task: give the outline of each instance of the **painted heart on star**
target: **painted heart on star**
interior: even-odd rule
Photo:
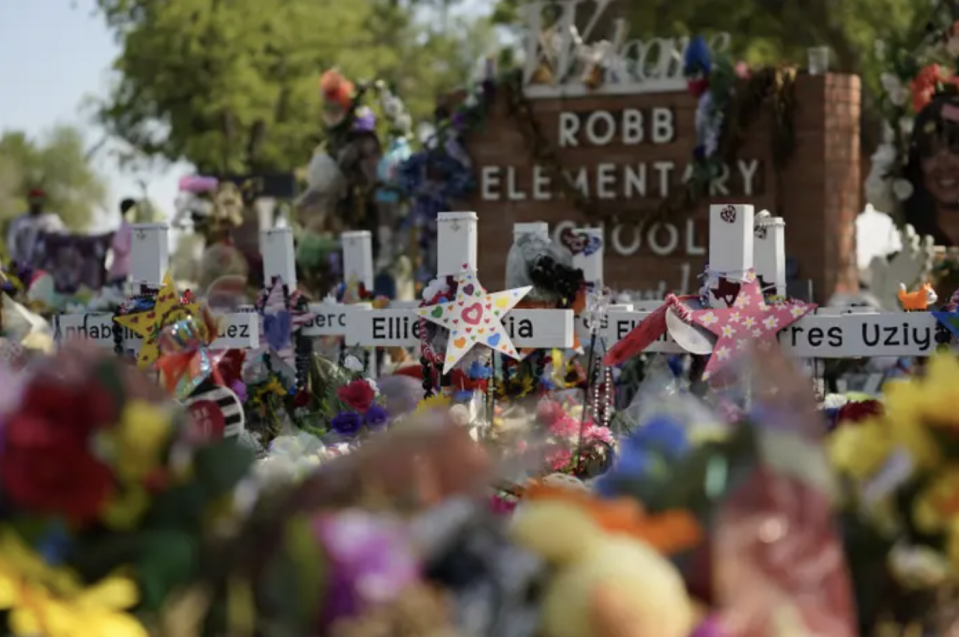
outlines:
[[[488,337],[486,341],[487,345],[493,348],[497,347],[501,340],[501,334],[495,333]]]
[[[459,349],[463,348],[466,344],[467,341],[466,338],[458,338],[453,341],[453,345],[458,349]]]
[[[439,306],[437,306],[432,310],[431,315],[431,316],[435,318],[439,318],[442,316],[443,312],[443,308]]]
[[[463,293],[467,296],[472,296],[475,290],[475,286],[471,283],[466,285],[463,289]]]
[[[509,300],[503,297],[499,297],[495,302],[497,308],[501,309],[505,309],[509,304]]]
[[[461,317],[464,322],[471,325],[475,325],[479,324],[483,314],[482,306],[478,303],[474,303],[463,310]]]

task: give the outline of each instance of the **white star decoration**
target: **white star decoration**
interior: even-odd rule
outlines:
[[[450,335],[446,353],[443,374],[449,373],[454,367],[474,345],[481,344],[514,358],[519,356],[502,322],[506,314],[531,290],[532,286],[489,294],[476,278],[475,273],[464,264],[462,273],[458,275],[455,300],[413,310],[418,316],[450,330]]]

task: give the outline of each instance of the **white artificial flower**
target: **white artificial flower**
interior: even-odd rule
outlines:
[[[343,365],[347,370],[355,372],[362,372],[365,368],[363,364],[356,356],[352,355],[348,355],[345,359]]]
[[[462,426],[467,426],[470,421],[470,417],[469,410],[462,404],[453,405],[449,410],[449,415],[454,424]]]
[[[822,406],[825,409],[836,409],[840,408],[850,401],[848,397],[842,394],[827,394],[824,399]]]
[[[438,277],[425,286],[422,294],[424,300],[429,300],[434,298],[439,295],[448,293],[450,289],[446,281],[445,277]]]
[[[894,145],[890,143],[883,143],[878,146],[876,150],[871,156],[872,163],[886,168],[890,166],[896,161],[897,153]]]
[[[914,126],[914,117],[904,117],[899,120],[899,128],[902,133],[907,136],[911,134],[913,130]]]
[[[906,179],[899,178],[893,181],[892,189],[899,201],[904,201],[910,198],[914,191],[913,185]]]
[[[909,97],[909,90],[903,84],[900,78],[893,74],[887,72],[880,75],[880,81],[884,90],[888,95],[891,103],[896,106],[901,106],[905,104]]]

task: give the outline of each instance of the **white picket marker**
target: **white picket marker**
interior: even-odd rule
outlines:
[[[516,348],[569,348],[573,345],[574,319],[572,310],[512,310],[502,322]],[[380,346],[403,346],[414,347],[419,345],[419,318],[411,311],[415,307],[380,310],[358,313],[350,318],[350,327],[346,341],[348,345]],[[464,267],[476,269],[478,248],[477,215],[473,212],[452,212],[438,214],[438,253],[437,260],[440,276],[458,274]],[[498,289],[490,282],[483,282],[482,273],[478,273],[479,280],[492,292]]]
[[[295,264],[295,255],[292,228],[274,228],[263,231],[260,236],[260,244],[264,273],[264,284],[269,285],[274,277],[278,277],[292,290],[297,287],[297,280]]]
[[[342,233],[341,238],[343,257],[343,280],[348,283],[354,280],[364,285],[366,290],[372,291],[374,284],[373,253],[372,246],[372,235],[370,231],[364,230],[360,231],[349,231]]]
[[[131,265],[131,282],[136,286],[160,287],[164,276],[169,270],[169,226],[164,223],[132,224]]]
[[[437,225],[438,237],[437,276],[457,275],[464,269],[477,270],[478,218],[476,212],[448,212],[438,214]]]
[[[754,263],[756,275],[760,278],[765,286],[764,293],[772,292],[777,297],[786,297],[785,220],[774,216],[761,219],[757,218],[754,234]]]
[[[754,206],[745,204],[715,204],[710,206],[709,219],[709,290],[717,289],[722,279],[728,276],[729,282],[735,282],[754,266]],[[727,303],[710,292],[710,300],[712,307],[727,307]]]

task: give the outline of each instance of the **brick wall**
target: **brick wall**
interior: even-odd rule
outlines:
[[[712,202],[748,202],[786,218],[787,254],[798,259],[799,277],[814,279],[817,300],[823,301],[835,292],[856,290],[854,218],[861,208],[859,134],[860,82],[854,75],[800,76],[797,83],[796,150],[789,168],[777,184],[770,153],[770,123],[764,117],[752,125],[738,156],[745,161],[756,159],[760,163],[751,197],[744,194],[745,181],[735,175],[729,180],[730,193],[713,197]],[[673,187],[677,187],[682,169],[688,162],[695,139],[694,123],[695,101],[683,92],[669,94],[591,97],[533,101],[534,113],[545,135],[557,149],[561,165],[570,169],[607,163],[617,166],[674,162]],[[505,101],[496,105],[485,128],[468,140],[478,180],[484,167],[500,166],[501,193],[507,189],[507,166],[512,168],[517,191],[526,195],[523,200],[485,200],[480,193],[457,207],[479,213],[479,265],[484,283],[492,289],[503,284],[505,257],[512,240],[512,223],[544,220],[554,227],[565,220],[587,225],[571,204],[555,194],[550,201],[533,201],[530,153],[516,125],[507,115]],[[667,255],[653,254],[644,235],[639,250],[630,256],[621,256],[611,248],[612,228],[607,228],[605,271],[607,284],[619,289],[656,289],[662,282],[668,290],[679,288],[685,267],[695,279],[706,261],[696,248],[708,245],[707,200],[691,215],[692,236],[687,234],[687,219],[677,219],[674,226],[679,234],[679,248]],[[671,109],[677,137],[668,144],[654,145],[647,140],[630,146],[617,142],[601,147],[585,145],[575,148],[558,148],[558,122],[561,111],[575,111],[583,115],[600,110],[617,114],[630,107],[648,115],[655,106]],[[654,172],[648,173],[648,197],[607,199],[599,203],[627,219],[631,211],[657,205]],[[633,237],[632,225],[616,233],[627,244]],[[671,230],[658,229],[659,245],[669,242]],[[597,183],[594,171],[588,183],[594,196]]]

